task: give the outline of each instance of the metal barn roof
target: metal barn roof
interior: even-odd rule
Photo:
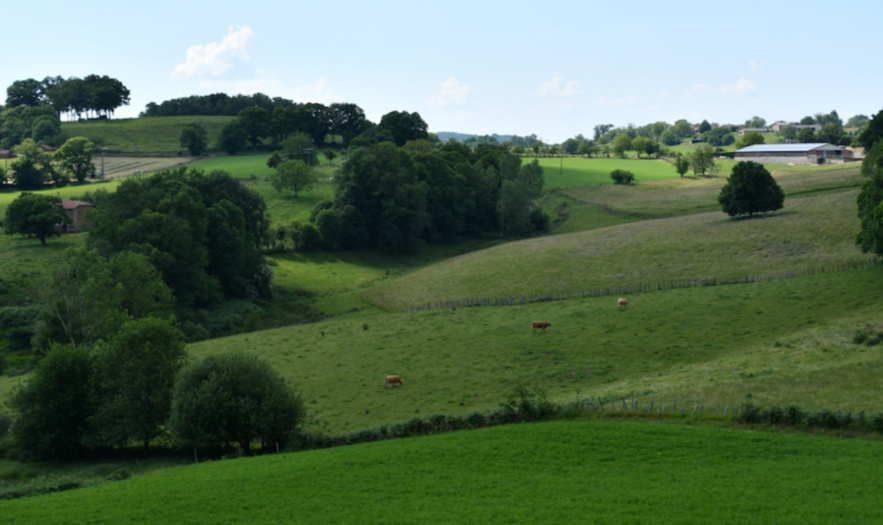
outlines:
[[[757,144],[737,150],[737,153],[794,153],[809,152],[818,149],[844,149],[840,147],[836,147],[826,143],[797,143],[795,144]]]

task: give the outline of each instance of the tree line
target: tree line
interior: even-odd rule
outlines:
[[[299,250],[323,248],[329,250],[371,248],[398,252],[411,250],[423,243],[451,242],[464,237],[517,237],[549,229],[549,217],[537,203],[544,184],[543,170],[536,159],[524,165],[522,158],[511,154],[504,147],[483,145],[473,150],[453,139],[435,148],[427,139],[408,142],[403,148],[391,142],[381,142],[354,150],[335,176],[335,198],[318,204],[312,211],[309,221],[278,226],[269,239],[271,248],[284,249],[287,243]]]
[[[57,115],[68,114],[71,119],[86,117],[108,118],[120,107],[130,103],[130,91],[120,80],[104,75],[91,74],[83,78],[72,77],[67,79],[60,76],[49,76],[42,80],[28,79],[15,81],[7,88],[6,109],[46,106],[53,108]]]

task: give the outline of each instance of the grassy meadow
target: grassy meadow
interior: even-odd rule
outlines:
[[[59,145],[69,138],[79,136],[86,136],[99,147],[114,153],[123,153],[131,155],[186,155],[186,150],[180,146],[180,133],[187,124],[196,123],[203,125],[206,129],[210,146],[216,144],[221,128],[234,117],[223,116],[198,116],[196,117],[163,117],[99,120],[63,123]]]
[[[880,522],[883,516],[875,486],[879,474],[880,442],[743,431],[700,426],[595,421],[528,424],[234,461],[213,462],[166,470],[116,483],[12,501],[0,501],[0,511],[9,525],[80,523],[107,524],[156,522],[187,523],[305,523],[317,524],[382,523],[659,523],[674,524],[751,522],[817,524]]]

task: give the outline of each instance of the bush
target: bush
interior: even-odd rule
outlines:
[[[636,179],[633,173],[629,171],[620,169],[616,169],[610,173],[610,177],[614,180],[615,184],[630,184]]]

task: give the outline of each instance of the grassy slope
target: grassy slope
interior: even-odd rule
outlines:
[[[132,154],[177,154],[186,150],[180,146],[180,134],[186,124],[197,123],[201,124],[206,128],[210,147],[216,144],[221,128],[234,117],[209,116],[198,116],[194,117],[172,117],[104,120],[81,122],[63,122],[59,144],[68,138],[78,136],[86,136],[98,146],[106,148],[112,152]]]
[[[651,292],[634,295],[627,311],[617,310],[614,296],[514,306],[448,309],[394,314],[335,318],[323,322],[230,337],[189,345],[193,360],[221,350],[247,351],[266,359],[303,393],[314,421],[310,428],[338,432],[404,420],[415,415],[462,413],[494,407],[518,384],[542,388],[554,399],[637,397],[646,402],[690,402],[735,407],[751,392],[759,403],[796,403],[810,407],[878,410],[883,400],[883,359],[878,348],[854,345],[851,340],[858,330],[879,324],[879,291],[883,285],[883,273],[874,268],[761,283]],[[383,390],[382,377],[390,372],[404,376],[405,387]],[[531,333],[530,324],[534,319],[554,322],[547,333]]]
[[[562,423],[502,427],[415,439],[406,439],[326,450],[211,463],[159,472],[122,482],[15,501],[0,501],[0,513],[9,525],[68,523],[403,523],[700,523],[873,523],[883,519],[874,485],[879,473],[877,463],[866,459],[880,456],[882,443],[795,435],[779,435],[711,428],[639,423]]]
[[[855,247],[852,235],[859,227],[854,211],[856,189],[787,200],[785,210],[751,220],[732,220],[719,211],[629,224],[563,235],[541,237],[507,244],[461,256],[381,284],[366,292],[366,298],[386,308],[401,309],[436,301],[490,297],[502,297],[596,289],[619,285],[655,284],[660,281],[714,277],[721,279],[861,261],[868,259]]]

